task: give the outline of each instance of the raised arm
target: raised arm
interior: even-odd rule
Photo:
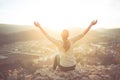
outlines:
[[[40,29],[43,34],[44,34],[46,38],[56,45],[59,45],[58,42],[59,44],[58,40],[55,39],[47,34],[44,29],[40,26],[39,22],[34,22],[34,25]]]
[[[83,31],[85,32],[81,33],[84,35],[89,31],[91,27],[97,23],[97,20],[93,20],[90,24],[88,28]]]
[[[90,29],[91,27],[97,23],[97,20],[93,20],[87,28],[88,29],[86,29],[80,34],[72,38],[71,39],[72,42],[74,43],[80,39],[85,35],[86,35],[86,34]]]

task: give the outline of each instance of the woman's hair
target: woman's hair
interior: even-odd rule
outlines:
[[[65,50],[66,52],[70,47],[70,43],[68,39],[69,35],[69,31],[65,29],[65,31],[64,29],[61,35],[64,43],[63,42],[63,47]]]
[[[69,37],[69,33],[68,30],[64,29],[66,30],[63,30],[61,35],[63,40],[68,38]]]

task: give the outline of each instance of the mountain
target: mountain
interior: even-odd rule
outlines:
[[[46,38],[44,37],[39,29],[35,29],[31,26],[17,25],[1,24],[0,25],[0,45],[11,43],[13,43],[17,41],[21,41],[34,40],[42,40]],[[120,34],[120,28],[116,28],[118,29],[102,29],[94,30],[90,30],[85,37],[86,38],[84,38],[80,41],[83,42],[81,41],[86,42],[90,41],[89,42],[93,41],[95,42],[104,41],[111,40],[111,41],[113,40],[120,41],[120,37],[119,32]],[[80,28],[74,28],[76,27],[72,28],[68,31],[70,31],[70,37],[74,36],[75,35],[79,34],[84,31],[85,30],[83,30]],[[45,29],[49,34],[50,35],[56,38],[57,39],[61,39],[61,34],[52,30],[48,29]]]
[[[24,31],[31,29],[32,29],[32,26],[26,25],[20,25],[6,24],[0,24],[0,34],[6,34],[19,32]]]
[[[12,43],[20,41],[34,40],[42,39],[41,38],[41,36],[39,36],[39,32],[36,30],[26,30],[28,31],[23,31],[14,33],[6,34],[1,34],[0,37],[0,45]]]
[[[24,41],[27,35],[26,34],[28,33],[28,31],[31,31],[31,29],[33,29],[33,27],[32,26],[28,26],[28,25],[12,25],[12,24],[0,24],[0,45],[2,45],[2,44],[8,44],[8,43],[12,43],[12,42],[18,41],[19,38],[20,40],[23,39]],[[22,36],[23,35],[23,36]],[[26,35],[26,36],[25,35]]]

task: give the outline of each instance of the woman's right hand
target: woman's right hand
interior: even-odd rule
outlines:
[[[40,27],[40,26],[39,22],[35,21],[34,20],[34,24],[36,27]]]

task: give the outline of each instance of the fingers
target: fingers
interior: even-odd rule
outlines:
[[[39,23],[36,21],[34,21],[35,26],[37,24]]]
[[[95,23],[97,23],[97,20],[94,20]]]
[[[97,20],[94,20],[94,24],[98,23],[97,22]]]
[[[98,21],[96,20],[91,21],[95,23]]]
[[[90,23],[93,25],[95,25],[97,22],[97,20],[94,20]]]
[[[95,25],[97,22],[97,20],[93,20],[90,25]]]
[[[41,25],[38,23],[40,22],[35,21],[34,20],[34,25],[37,26]]]

